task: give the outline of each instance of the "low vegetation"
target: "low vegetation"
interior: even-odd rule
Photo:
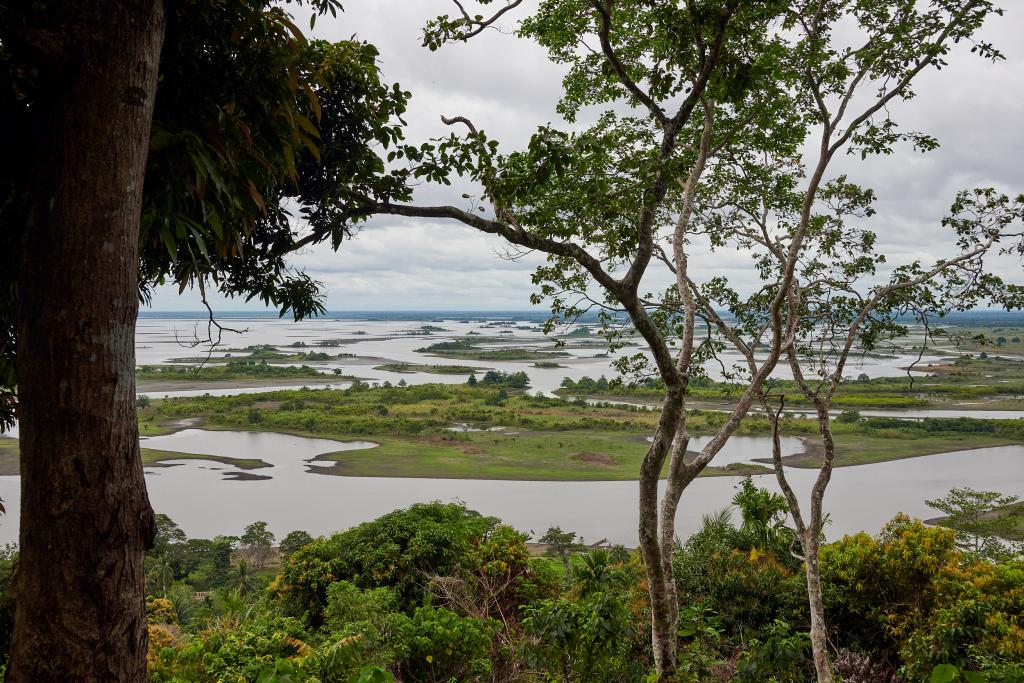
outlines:
[[[396,511],[338,534],[318,538],[298,529],[277,542],[264,521],[252,523],[237,536],[191,539],[169,518],[158,514],[158,536],[146,559],[149,679],[154,683],[233,681],[370,683],[374,681],[623,683],[644,680],[654,667],[648,633],[649,607],[640,555],[623,547],[588,549],[569,531],[553,528],[542,536],[544,557],[530,551],[527,535],[457,504],[429,503]],[[821,566],[836,672],[847,681],[927,681],[952,668],[966,680],[1007,683],[1022,680],[1024,565],[1019,561],[986,559],[958,548],[956,532],[898,516],[877,535],[856,534],[822,546]],[[678,591],[679,681],[752,683],[809,681],[813,671],[806,632],[808,621],[802,563],[793,558],[784,500],[745,481],[738,488],[732,508],[707,517],[701,530],[675,550],[673,560]],[[9,546],[0,556],[0,619],[9,624],[15,601],[8,589],[18,550]]]
[[[419,373],[450,375],[467,375],[479,372],[486,372],[488,368],[476,366],[452,365],[438,365],[403,363],[388,363],[374,367],[375,370],[406,374]]]
[[[294,366],[273,365],[263,361],[233,360],[221,365],[210,364],[201,366],[176,366],[166,365],[154,366],[150,365],[137,367],[136,372],[136,381],[204,381],[275,378],[314,378],[327,379],[332,376],[308,365]]]

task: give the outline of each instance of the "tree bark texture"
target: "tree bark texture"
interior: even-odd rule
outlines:
[[[143,182],[164,24],[162,0],[66,0],[49,7],[50,25],[38,33],[48,67],[41,77],[45,86],[30,132],[32,146],[18,276],[18,383],[20,407],[21,477],[20,561],[15,594],[17,605],[7,681],[41,683],[52,681],[146,681],[147,630],[144,603],[143,557],[155,530],[141,465],[135,404],[134,335],[138,304],[138,241]]]

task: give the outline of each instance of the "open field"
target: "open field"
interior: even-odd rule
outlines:
[[[1021,443],[1021,439],[1004,436],[981,434],[958,434],[924,435],[913,433],[877,435],[861,431],[854,433],[845,433],[838,431],[836,437],[836,458],[835,463],[836,467],[862,465],[947,452],[1008,445]],[[821,443],[816,437],[805,440],[806,449],[803,453],[783,457],[785,465],[791,467],[816,468],[820,466],[822,454]],[[771,463],[770,458],[760,459],[756,462]]]
[[[1004,507],[994,509],[984,513],[980,516],[986,519],[1009,517],[1013,522],[1007,534],[999,534],[1007,540],[1019,542],[1024,542],[1024,502],[1020,502],[1015,504]],[[950,517],[943,516],[927,520],[926,523],[935,525],[950,526]]]
[[[980,352],[985,351],[988,355],[1009,354],[1019,356],[1024,356],[1024,327],[1012,325],[989,325],[991,326],[951,327],[946,330],[955,341],[958,348],[962,351]]]
[[[587,481],[635,479],[648,445],[642,436],[625,432],[598,433],[566,431],[555,434],[548,432],[489,432],[455,433],[412,439],[381,439],[378,448],[354,451],[344,451],[318,456],[316,460],[333,464],[317,472],[324,474],[355,476],[433,477],[467,479],[557,480]],[[708,467],[703,476],[765,473],[768,469],[754,465],[737,465],[725,467]]]
[[[656,411],[630,406],[595,406],[559,399],[504,392],[501,386],[421,385],[413,387],[368,388],[346,391],[303,389],[219,397],[208,396],[158,400],[140,411],[140,434],[151,436],[189,427],[270,431],[347,440],[368,438],[380,445],[376,448],[319,455],[316,472],[329,475],[537,480],[630,480],[636,477],[657,417]],[[908,421],[885,418],[862,418],[856,422],[834,421],[838,466],[859,465],[944,452],[1024,443],[1024,426],[1013,420],[935,419]],[[805,452],[786,457],[787,467],[816,467],[821,459],[814,420],[797,416],[784,419],[784,434],[805,438]],[[260,460],[143,449],[143,462],[151,467],[172,459],[201,459],[252,471],[268,465]],[[692,411],[687,421],[693,435],[712,434],[725,417],[718,412]],[[767,453],[754,464],[707,468],[705,476],[767,473],[771,464]],[[0,439],[0,475],[17,474],[17,440]],[[738,430],[739,435],[768,435],[768,422],[762,415],[749,415]],[[451,431],[459,423],[491,431]]]

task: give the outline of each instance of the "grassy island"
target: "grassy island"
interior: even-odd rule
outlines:
[[[416,349],[416,352],[441,357],[466,360],[501,361],[542,361],[571,356],[563,351],[541,351],[531,348],[514,347],[492,348],[481,348],[475,340],[460,339],[456,340],[436,343],[429,346]]]
[[[373,440],[378,448],[321,455],[321,473],[338,475],[539,480],[634,480],[658,416],[654,410],[626,405],[594,405],[558,398],[527,395],[505,385],[425,385],[379,388],[359,384],[346,391],[305,389],[219,397],[207,396],[157,400],[139,412],[144,433],[188,419],[207,428],[264,430],[344,440]],[[838,446],[837,466],[849,465],[1024,442],[1024,420],[927,419],[917,421],[845,415],[834,426]],[[788,465],[814,467],[818,459],[815,422],[809,418],[794,415],[784,420],[784,434],[805,439],[806,451],[790,457]],[[692,410],[688,429],[693,435],[712,434],[727,416],[721,412]],[[710,467],[706,476],[769,472],[767,463],[754,463],[737,467]],[[767,435],[770,429],[765,416],[751,414],[742,423],[738,435]]]

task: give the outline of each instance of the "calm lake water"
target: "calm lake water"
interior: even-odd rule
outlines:
[[[319,454],[353,448],[373,448],[369,442],[343,442],[269,433],[190,430],[143,440],[144,446],[186,452],[258,458],[273,466],[254,471],[271,479],[241,482],[223,478],[235,469],[212,461],[185,460],[173,467],[147,468],[146,479],[154,509],[172,517],[190,536],[207,537],[219,534],[238,534],[250,521],[264,519],[279,537],[294,529],[304,529],[316,535],[338,531],[419,501],[460,501],[482,513],[497,516],[518,529],[539,534],[553,524],[578,532],[590,543],[605,538],[614,543],[635,544],[638,490],[637,482],[543,482],[341,477],[311,473],[309,460]],[[861,530],[875,532],[899,511],[920,517],[933,516],[923,500],[942,496],[955,485],[1019,494],[1024,492],[1024,446],[1008,446],[934,455],[835,470],[825,503],[834,523],[826,531],[830,539]],[[679,533],[684,537],[699,528],[701,515],[727,506],[740,479],[734,476],[697,479],[684,494],[678,517]],[[0,543],[17,540],[18,477],[0,477],[0,494],[10,512],[0,519]],[[743,461],[769,454],[767,438],[738,437],[716,463]],[[791,482],[805,499],[816,473],[812,470],[788,469]],[[774,476],[757,477],[757,484],[777,490]],[[787,439],[784,446],[788,453],[800,450],[797,439]]]

